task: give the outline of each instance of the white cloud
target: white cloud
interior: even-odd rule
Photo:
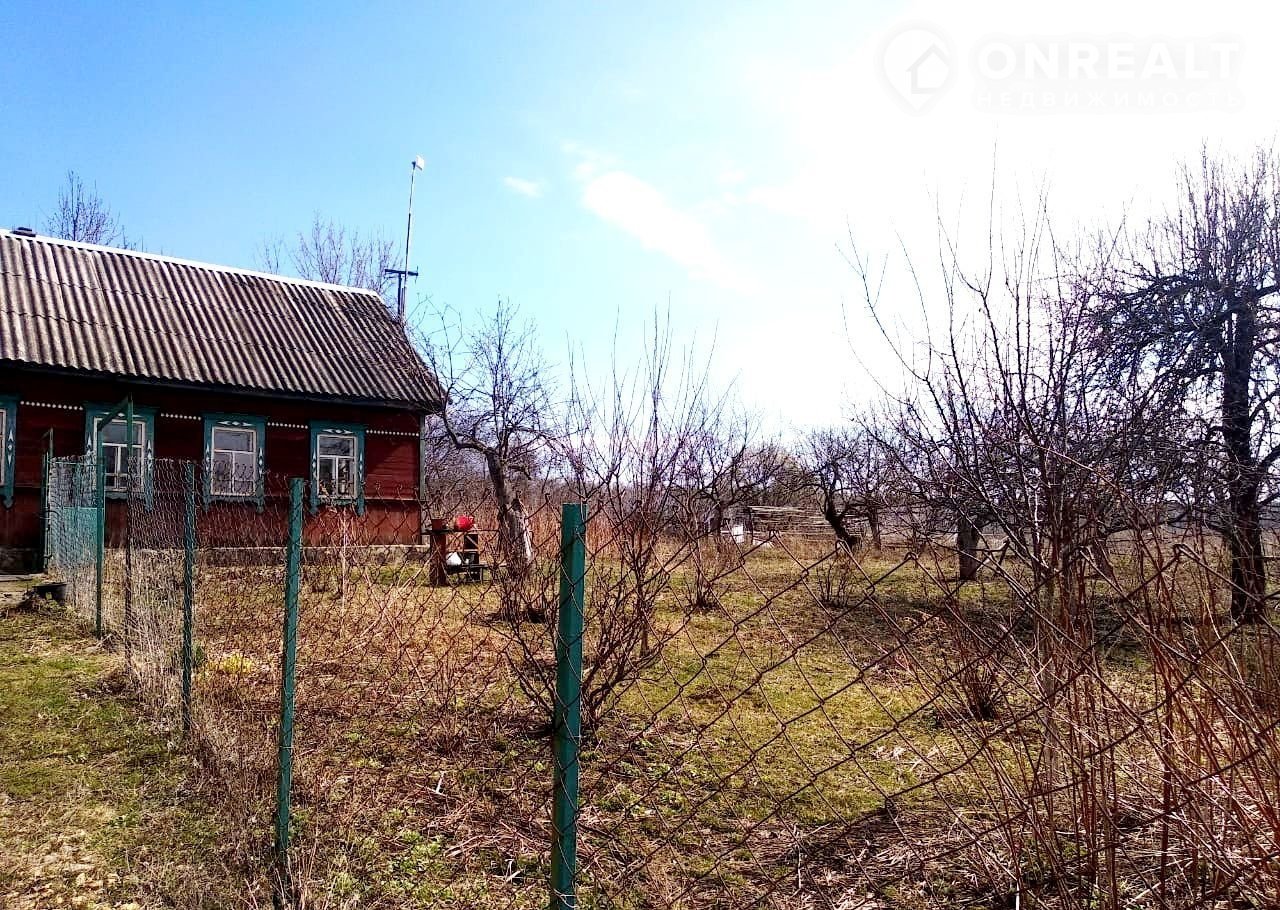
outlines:
[[[596,216],[637,239],[644,248],[660,253],[686,268],[692,277],[738,292],[750,292],[755,284],[746,271],[726,257],[712,237],[705,220],[724,207],[715,200],[688,208],[677,207],[655,186],[622,169],[614,156],[573,141],[561,143],[562,152],[576,160],[572,173],[582,185],[581,205]]]
[[[1280,21],[1280,7],[1227,0],[1214,5],[1101,0],[1051,5],[995,0],[980,13],[944,0],[914,0],[870,29],[800,47],[760,47],[720,70],[734,82],[723,94],[745,96],[762,143],[737,152],[750,179],[730,185],[742,224],[758,233],[757,254],[746,259],[761,277],[763,298],[784,296],[797,325],[826,325],[839,332],[829,312],[843,302],[848,344],[877,380],[896,375],[896,363],[861,304],[861,291],[840,252],[854,245],[878,267],[887,263],[881,297],[907,342],[927,337],[923,316],[931,315],[940,295],[917,302],[914,280],[901,263],[903,249],[915,258],[926,281],[935,277],[940,229],[957,244],[963,264],[983,267],[990,217],[1015,240],[1029,207],[1046,187],[1057,232],[1090,231],[1160,210],[1174,188],[1177,165],[1195,157],[1206,139],[1212,153],[1247,154],[1255,142],[1274,143],[1277,123],[1268,91],[1280,75],[1280,59],[1265,47]],[[1134,100],[1132,110],[1092,112],[1084,108],[1019,108],[1017,104],[1043,100],[1019,90],[1012,110],[983,107],[978,53],[995,35],[1005,44],[1064,36],[1083,45],[1148,41],[1221,40],[1239,48],[1241,109],[1146,111]],[[906,104],[891,82],[889,42],[905,30],[921,26],[939,35],[951,52],[952,77],[935,101],[922,109]],[[813,332],[797,343],[770,322],[771,345],[806,364],[803,389],[772,375],[757,386],[761,401],[783,396],[834,413],[831,391],[849,379],[848,358],[813,356],[803,345],[829,341]],[[732,326],[722,335],[733,358]],[[989,210],[994,182],[996,211]]]
[[[616,159],[597,150],[573,141],[566,141],[561,144],[561,149],[567,156],[577,159],[577,163],[574,169],[574,175],[581,180],[589,180],[595,176],[603,170],[612,169],[618,167]]]
[[[544,191],[544,184],[540,181],[511,176],[505,176],[502,181],[506,187],[516,193],[531,198],[540,198]]]
[[[611,170],[595,176],[591,167],[577,171],[586,180],[581,198],[584,207],[600,218],[634,237],[646,248],[662,254],[683,266],[695,277],[735,291],[747,291],[751,283],[741,269],[729,262],[712,239],[706,225],[696,217],[672,204],[660,190],[636,176],[621,170]]]
[[[722,170],[716,177],[717,182],[722,186],[728,187],[740,185],[747,179],[748,175],[747,171],[743,168],[734,166],[730,166]]]

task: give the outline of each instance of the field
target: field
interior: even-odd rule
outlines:
[[[1062,580],[1047,598],[1024,567],[1005,565],[976,582],[957,586],[944,550],[927,558],[900,551],[847,557],[781,542],[744,553],[715,546],[686,555],[646,582],[628,581],[623,560],[598,547],[588,581],[581,809],[579,814],[580,906],[604,908],[748,906],[870,908],[952,906],[1183,906],[1220,894],[1242,906],[1265,906],[1275,895],[1277,752],[1270,630],[1230,630],[1222,618],[1216,568],[1200,558],[1153,561],[1150,554],[1119,555],[1108,570]],[[302,569],[291,851],[284,877],[271,863],[279,706],[283,571],[281,566],[200,568],[192,733],[180,749],[195,762],[193,803],[211,805],[226,832],[218,859],[248,884],[239,906],[265,902],[282,877],[300,904],[336,907],[545,907],[552,844],[550,719],[555,575],[444,588],[427,585],[427,567],[375,547],[308,551]],[[119,637],[146,716],[171,734],[177,723],[177,624],[158,586],[134,592],[132,622]],[[1076,611],[1065,622],[1051,613],[1065,602]]]

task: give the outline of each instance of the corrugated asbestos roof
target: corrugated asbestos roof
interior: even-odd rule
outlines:
[[[433,409],[441,405],[441,391],[377,293],[111,248],[0,231],[0,361],[175,383]]]

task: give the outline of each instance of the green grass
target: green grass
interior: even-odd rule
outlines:
[[[17,909],[63,906],[86,908],[219,907],[235,905],[240,888],[215,859],[220,830],[187,787],[188,763],[162,733],[150,730],[123,696],[116,660],[62,616],[50,611],[23,610],[0,615],[0,906]]]

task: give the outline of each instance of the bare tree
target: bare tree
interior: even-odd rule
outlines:
[[[748,414],[727,414],[724,400],[704,404],[705,418],[694,437],[687,440],[687,448],[679,475],[674,481],[684,493],[686,503],[696,513],[695,521],[705,534],[715,538],[722,537],[727,516],[743,505],[763,504],[766,499],[779,497],[789,463],[788,453],[774,442],[758,442],[759,431],[755,420]]]
[[[472,450],[457,448],[443,431],[438,416],[431,416],[428,421],[422,441],[422,476],[423,506],[428,514],[423,518],[446,516],[465,509],[476,509],[491,498],[491,488],[484,459]]]
[[[519,495],[519,481],[531,479],[549,442],[560,432],[553,407],[552,379],[531,323],[517,321],[517,310],[501,301],[489,317],[470,327],[462,327],[455,314],[445,309],[438,313],[436,323],[420,344],[426,363],[438,379],[445,394],[446,406],[438,421],[439,430],[454,448],[475,453],[484,463],[496,506],[500,548],[514,574],[526,571],[533,556],[526,508]]]
[[[815,493],[822,516],[832,530],[840,547],[850,554],[861,545],[860,536],[850,530],[856,502],[852,492],[854,467],[853,462],[853,433],[847,428],[813,430],[804,441],[803,460],[805,465],[807,485]]]
[[[873,548],[882,549],[884,521],[895,500],[900,484],[899,473],[900,457],[894,452],[891,433],[868,418],[860,418],[847,426],[812,431],[804,442],[803,462],[806,470],[806,485],[816,496],[823,516],[842,547],[849,551],[857,548],[862,541],[850,528],[851,523],[865,523]]]
[[[128,239],[117,217],[98,194],[96,186],[87,187],[74,170],[68,170],[65,186],[60,190],[55,210],[45,221],[44,228],[49,235],[67,240],[132,249],[137,248]]]
[[[948,235],[940,236],[941,268],[935,299],[925,293],[925,280],[912,270],[922,305],[944,306],[946,330],[932,340],[921,364],[902,357],[914,389],[899,401],[898,433],[906,453],[902,463],[913,471],[912,492],[936,512],[938,507],[954,515],[959,580],[973,579],[980,563],[979,544],[988,525],[1005,551],[1030,570],[1029,589],[1041,612],[1073,630],[1082,587],[1065,584],[1064,579],[1082,579],[1095,570],[1094,558],[1110,534],[1130,524],[1125,502],[1163,502],[1177,463],[1153,428],[1171,425],[1160,397],[1147,383],[1119,382],[1091,344],[1090,315],[1106,261],[1105,250],[1058,242],[1051,231],[1044,197],[1006,232],[991,224],[991,248],[982,265],[966,267]],[[882,286],[864,257],[853,257],[873,313],[883,313],[873,289]]]
[[[753,501],[761,505],[800,508],[810,505],[811,501],[806,492],[807,474],[798,449],[773,439],[758,445],[752,455],[752,474],[756,479],[752,486]]]
[[[291,267],[301,278],[374,291],[388,301],[394,285],[393,277],[385,271],[396,264],[393,241],[386,239],[379,234],[364,234],[341,225],[316,213],[308,232],[298,232],[292,244],[281,238],[262,242],[257,254],[259,267],[268,272],[281,273]]]
[[[1240,621],[1258,621],[1264,616],[1266,577],[1262,537],[1262,512],[1278,495],[1271,476],[1280,454],[1277,400],[1280,396],[1280,307],[1280,165],[1271,151],[1260,151],[1250,163],[1220,162],[1203,155],[1198,170],[1184,169],[1181,180],[1181,206],[1136,238],[1114,287],[1105,288],[1095,311],[1097,335],[1129,380],[1159,386],[1192,411],[1206,414],[1194,448],[1205,462],[1217,466],[1217,481],[1209,485],[1208,521],[1225,539],[1230,556],[1231,614]]]

